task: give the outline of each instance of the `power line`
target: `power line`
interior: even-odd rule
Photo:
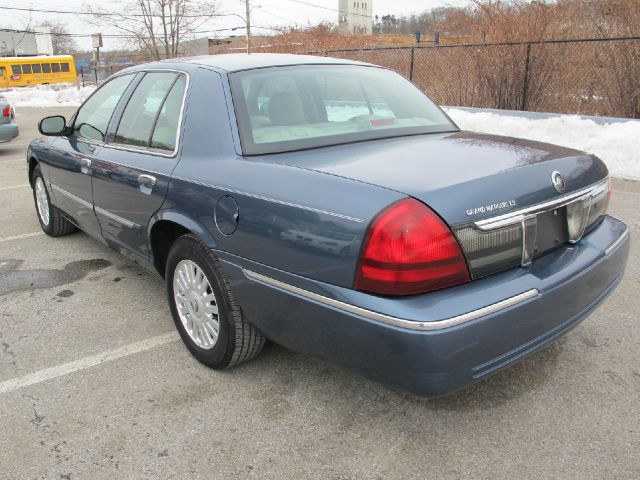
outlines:
[[[78,15],[101,16],[107,17],[112,16],[125,18],[130,17],[147,17],[151,16],[160,17],[167,15],[153,13],[147,14],[123,13],[95,11],[96,12],[66,10],[48,9],[38,8],[40,9],[21,7],[11,7],[1,6],[0,10],[13,10],[34,13],[44,13],[67,14]],[[183,18],[221,17],[230,16],[235,16],[235,14],[217,14],[198,14],[182,15]]]
[[[260,11],[261,13],[265,13],[271,16],[290,23],[294,24],[298,23],[298,22],[285,18],[279,15],[273,13],[264,9],[265,8],[261,8]]]
[[[350,12],[343,10],[333,8],[319,5],[300,0],[289,0],[289,1],[300,4],[317,8],[349,15],[357,16],[361,16],[371,18],[372,16],[367,14],[363,14]]]
[[[10,31],[16,33],[39,35],[64,36],[65,37],[91,37],[93,34],[69,33],[54,33],[38,32],[26,30],[12,30],[0,29],[0,31]],[[235,27],[232,27],[206,30],[189,32],[193,34],[205,34],[226,31],[232,31],[244,29],[244,26],[239,26]],[[152,38],[147,35],[119,34],[102,34],[102,38]],[[271,27],[252,25],[252,28],[254,28],[281,32],[281,29]],[[156,33],[155,37],[162,37],[163,33]]]

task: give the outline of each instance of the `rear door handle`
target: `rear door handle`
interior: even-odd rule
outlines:
[[[86,158],[81,158],[80,161],[81,173],[85,174],[89,174],[91,168],[92,162],[90,159]]]
[[[150,175],[144,174],[142,174],[138,176],[138,181],[140,185],[145,187],[151,189],[155,186],[157,181],[155,177]]]

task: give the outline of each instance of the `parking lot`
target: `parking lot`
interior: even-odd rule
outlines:
[[[626,277],[614,294],[581,325],[550,347],[519,364],[449,397],[429,400],[399,392],[272,344],[255,360],[225,372],[212,371],[196,362],[179,340],[165,298],[164,284],[81,232],[55,239],[41,233],[26,176],[25,147],[37,135],[36,122],[45,115],[73,113],[69,108],[18,108],[20,135],[13,143],[0,145],[0,474],[8,479],[158,478],[391,479],[395,478],[508,479],[533,478],[640,479],[640,261],[640,183],[616,181],[609,212],[628,223],[633,239]]]

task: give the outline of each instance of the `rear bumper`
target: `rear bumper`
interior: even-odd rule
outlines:
[[[19,128],[17,124],[13,123],[7,124],[0,124],[0,143],[8,142],[15,138],[19,135]]]
[[[600,225],[577,244],[564,247],[536,260],[530,267],[517,269],[442,291],[400,299],[383,298],[308,280],[221,254],[235,294],[246,315],[267,337],[287,347],[354,370],[375,380],[427,396],[445,395],[503,368],[546,345],[579,323],[612,292],[622,278],[629,251],[629,234],[625,224],[607,216]],[[385,317],[403,322],[385,321]]]

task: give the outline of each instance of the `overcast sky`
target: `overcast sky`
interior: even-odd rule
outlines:
[[[326,9],[303,5],[292,0],[251,0],[252,5],[260,7],[252,10],[252,25],[268,27],[311,23],[315,24],[324,20],[336,23],[338,12],[329,10],[338,8],[338,0],[303,0],[309,3],[326,7]],[[0,9],[0,27],[19,29],[35,25],[44,20],[59,20],[66,23],[70,33],[89,34],[100,30],[104,33],[118,33],[115,29],[98,29],[86,22],[86,17],[66,14],[38,13]],[[436,6],[463,6],[469,4],[469,0],[368,0],[373,6],[373,15],[417,13]],[[122,2],[105,0],[101,1],[91,0],[35,0],[31,2],[20,0],[2,0],[1,7],[12,7],[61,10],[82,10],[83,4],[98,5],[109,11],[117,11]],[[244,26],[244,22],[235,16],[218,17],[205,25],[202,30],[226,28]],[[236,13],[244,16],[244,0],[219,0],[215,2],[219,13],[231,14]],[[122,48],[122,39],[104,39],[104,49]],[[90,38],[76,38],[79,47],[85,49],[90,48]],[[216,36],[226,36],[232,32],[218,32]],[[252,33],[257,34],[264,31],[256,28]]]

